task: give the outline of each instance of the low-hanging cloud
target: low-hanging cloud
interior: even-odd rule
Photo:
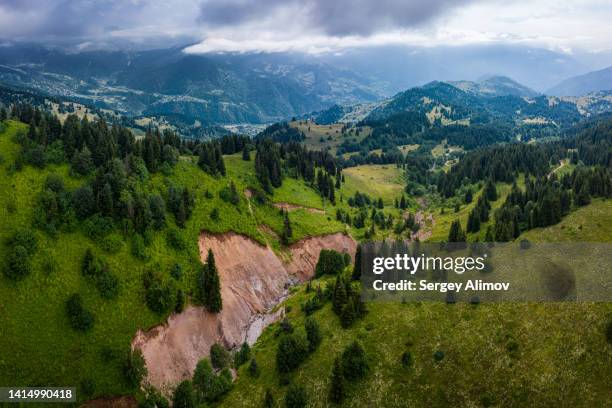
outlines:
[[[208,0],[202,4],[199,20],[204,23],[213,27],[224,27],[250,23],[260,19],[265,19],[278,14],[289,17],[293,22],[312,30],[335,36],[359,35],[364,36],[389,29],[408,28],[421,25],[440,15],[475,0],[329,0],[261,0],[257,1],[241,0]],[[288,22],[279,22],[280,25]]]

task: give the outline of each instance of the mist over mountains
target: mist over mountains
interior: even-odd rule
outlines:
[[[534,97],[569,77],[589,71],[596,64],[604,63],[606,58],[584,62],[568,55],[547,50],[509,45],[417,48],[392,46],[347,49],[340,53],[310,54],[293,52],[265,53],[189,53],[182,47],[140,51],[108,50],[77,52],[31,44],[4,44],[0,49],[0,82],[6,85],[27,88],[53,96],[62,96],[101,108],[113,109],[130,116],[172,116],[188,123],[198,121],[204,124],[268,123],[323,110],[335,105],[348,105],[380,101],[407,89],[434,81],[445,81],[471,94],[489,97],[508,95]],[[598,90],[598,86],[588,86],[583,89]]]

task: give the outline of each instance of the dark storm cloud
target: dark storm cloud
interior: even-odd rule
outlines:
[[[286,11],[284,15],[294,19],[296,23],[334,36],[357,35],[367,35],[388,29],[414,27],[426,22],[443,13],[472,1],[471,0],[311,0],[208,0],[201,5],[200,21],[210,26],[219,27],[233,26],[255,21],[273,16],[278,12]]]
[[[200,4],[200,0],[178,0],[172,1],[152,0],[0,0],[0,39],[20,41],[35,41],[65,44],[124,42],[167,38],[198,39],[202,37],[193,35],[196,28],[196,22]]]

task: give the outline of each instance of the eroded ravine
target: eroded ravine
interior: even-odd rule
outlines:
[[[199,244],[200,254],[203,262],[209,249],[213,251],[220,278],[223,308],[219,314],[213,314],[198,306],[189,306],[181,313],[170,316],[167,322],[147,331],[139,330],[133,340],[132,346],[142,350],[148,369],[147,382],[159,389],[168,390],[182,380],[191,376],[198,361],[208,355],[211,345],[218,341],[229,347],[236,347],[246,340],[253,344],[265,327],[279,318],[282,312],[269,313],[287,295],[289,286],[306,280],[313,276],[320,249],[332,249],[354,255],[357,243],[349,236],[341,233],[307,238],[289,247],[291,261],[283,262],[269,247],[264,246],[249,238],[235,233],[211,234],[205,232],[200,235]]]

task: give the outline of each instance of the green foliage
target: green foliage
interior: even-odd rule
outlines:
[[[334,361],[332,370],[331,379],[331,383],[330,387],[329,398],[333,403],[340,404],[344,399],[346,395],[344,375],[342,366],[340,358],[336,357]]]
[[[248,370],[250,376],[255,378],[259,376],[260,375],[260,371],[259,367],[255,358],[252,358],[249,365]]]
[[[31,273],[31,263],[28,251],[24,246],[18,245],[11,248],[6,258],[4,272],[7,278],[17,281],[24,278]]]
[[[140,404],[140,408],[170,408],[170,404],[166,397],[159,392],[159,391],[151,387],[146,390],[146,396],[144,401]]]
[[[276,357],[276,362],[277,370],[281,373],[287,373],[297,368],[306,358],[308,354],[308,345],[306,339],[296,334],[287,334],[282,336],[279,342]]]
[[[275,403],[274,397],[270,389],[268,387],[265,392],[263,403],[263,407],[266,408],[274,408],[276,404]]]
[[[448,238],[448,242],[453,243],[465,242],[466,238],[466,236],[461,226],[460,221],[456,220],[452,222],[450,229]]]
[[[185,250],[187,246],[183,239],[183,238],[179,231],[175,228],[169,227],[166,233],[166,241],[169,247],[179,251]]]
[[[82,262],[82,274],[86,277],[92,280],[103,298],[108,299],[112,299],[117,297],[119,292],[119,282],[117,278],[110,270],[108,263],[93,254],[92,249],[87,249]]]
[[[322,340],[322,336],[320,330],[319,324],[312,317],[308,317],[305,321],[306,336],[308,343],[308,348],[310,352],[314,352],[319,346]]]
[[[180,383],[174,391],[172,408],[196,408],[196,402],[193,387],[191,381],[185,380]]]
[[[251,357],[251,351],[250,347],[248,343],[244,342],[236,353],[234,357],[234,366],[237,368],[246,363]]]
[[[344,256],[340,253],[334,250],[326,249],[321,249],[318,261],[316,266],[315,273],[317,277],[319,277],[326,274],[331,275],[336,275],[340,273],[346,267]]]
[[[222,308],[222,301],[220,289],[220,281],[217,270],[213,253],[211,249],[209,249],[206,263],[202,268],[200,279],[200,288],[203,302],[209,311],[216,313],[220,312]]]
[[[361,279],[362,267],[362,245],[358,244],[356,249],[354,266],[353,268],[351,279],[356,281]]]
[[[609,320],[606,325],[606,338],[609,344],[612,344],[612,320]]]
[[[229,185],[220,190],[219,197],[224,201],[233,205],[238,205],[240,201],[240,197],[235,184],[232,180]]]
[[[443,351],[439,350],[437,350],[434,354],[433,356],[435,361],[438,362],[442,361],[444,359],[445,355],[445,354]]]
[[[68,299],[66,303],[66,311],[71,325],[75,330],[84,331],[88,331],[93,327],[94,321],[93,314],[89,310],[84,307],[81,296],[78,294],[73,294]]]
[[[411,367],[413,363],[412,355],[410,351],[406,351],[402,354],[401,358],[401,362],[404,367]]]
[[[137,388],[139,387],[142,381],[146,376],[148,371],[147,370],[145,361],[142,353],[139,348],[134,350],[130,350],[124,364],[124,374],[127,380],[132,387]]]
[[[203,359],[197,364],[193,379],[194,392],[196,401],[201,402],[215,402],[220,400],[232,387],[232,379],[231,374],[227,368],[224,368],[217,376],[213,371],[211,364],[207,359]]]
[[[38,247],[38,241],[35,234],[31,229],[27,228],[21,228],[14,233],[7,241],[7,245],[14,247],[21,246],[26,249],[28,255],[33,255]]]
[[[306,390],[304,386],[297,384],[291,384],[287,389],[284,402],[285,404],[285,408],[303,408],[307,406],[308,402],[308,395]]]
[[[230,361],[230,354],[222,345],[218,343],[214,343],[210,349],[210,359],[213,367],[217,369],[221,369],[227,367]]]
[[[172,282],[166,281],[159,274],[149,270],[143,275],[143,282],[145,290],[145,297],[146,303],[150,310],[159,314],[162,314],[174,308],[176,304],[175,296],[176,290]]]
[[[342,370],[345,378],[350,381],[360,380],[366,376],[369,370],[368,360],[362,345],[358,342],[354,341],[343,351],[341,359],[342,361]]]
[[[150,259],[150,255],[147,249],[143,236],[137,233],[132,236],[131,243],[131,252],[133,256],[141,260],[146,261]]]
[[[283,228],[280,239],[281,239],[281,243],[284,245],[288,245],[291,241],[293,234],[288,212],[289,211],[283,211]]]

